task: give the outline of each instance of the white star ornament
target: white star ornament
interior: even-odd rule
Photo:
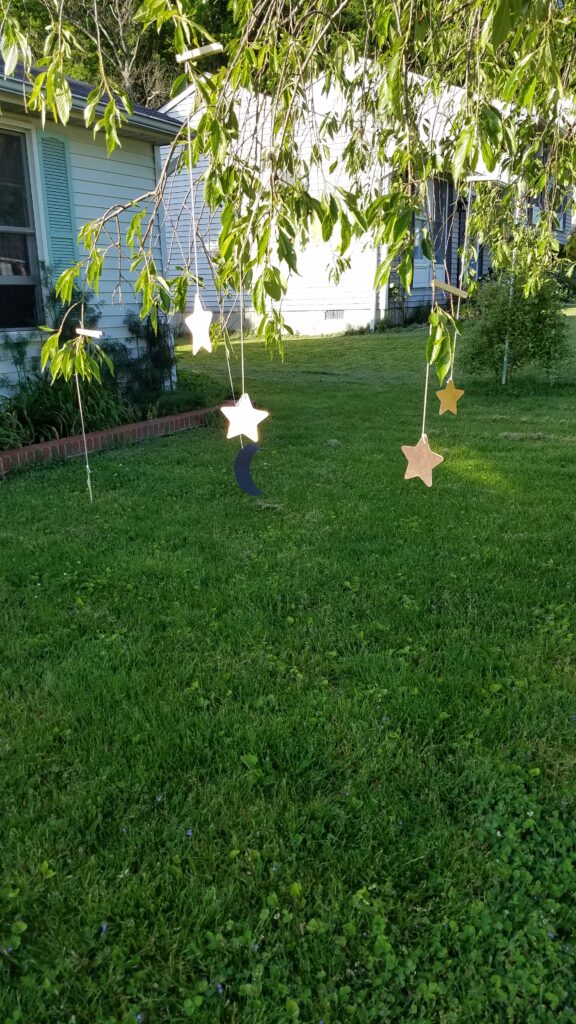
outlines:
[[[258,440],[258,424],[269,416],[269,411],[254,409],[248,394],[244,393],[235,405],[221,407],[222,412],[229,422],[227,437],[228,439],[244,435],[256,443]]]
[[[195,355],[202,349],[212,353],[212,345],[209,330],[213,315],[211,311],[204,308],[198,293],[195,298],[193,313],[189,315],[185,318],[185,322],[192,335],[192,354]]]

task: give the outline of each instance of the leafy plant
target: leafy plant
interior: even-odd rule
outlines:
[[[21,422],[15,410],[4,406],[4,404],[0,399],[0,450],[22,447],[29,442],[29,432],[25,424]]]
[[[508,342],[508,371],[532,362],[550,372],[566,356],[567,322],[562,310],[558,283],[549,275],[536,290],[526,296],[522,279],[502,276],[480,285],[470,311],[476,314],[467,331],[462,349],[464,363],[471,372],[493,371],[500,374],[507,338]]]
[[[0,401],[0,448],[11,448],[78,434],[82,432],[82,421],[78,401],[75,381],[59,377],[51,382],[46,376],[39,374],[29,376],[20,382],[10,396]],[[122,396],[116,384],[110,376],[104,378],[101,386],[92,380],[79,383],[84,416],[85,430],[92,431],[112,427],[138,419],[137,410]]]
[[[133,344],[125,349],[123,360],[117,364],[124,389],[130,400],[141,407],[154,403],[162,394],[166,387],[170,388],[174,387],[175,365],[175,357],[171,327],[166,317],[159,315],[156,330],[150,316],[143,320],[134,314],[129,314],[124,321]]]
[[[230,389],[228,384],[206,372],[201,370],[178,368],[176,395],[178,391],[187,392],[192,395],[195,403],[191,408],[202,407],[207,407],[217,404],[230,396]],[[161,399],[167,399],[169,394],[165,394]]]

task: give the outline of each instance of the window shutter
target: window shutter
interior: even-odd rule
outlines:
[[[56,278],[66,269],[76,263],[76,231],[74,221],[71,184],[69,174],[66,144],[63,140],[50,136],[42,135],[41,142],[42,171],[44,194],[44,205],[49,251],[49,262]]]

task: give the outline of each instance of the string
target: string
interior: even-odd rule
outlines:
[[[225,339],[225,350],[227,365],[228,373],[231,389],[234,404],[236,404],[235,392],[233,380],[230,363],[229,351],[227,343]]]
[[[87,484],[89,494],[90,502],[93,503],[93,493],[91,481],[91,471],[90,467],[86,436],[82,402],[78,374],[75,372],[75,379],[78,401],[81,423],[85,461]]]
[[[198,262],[197,239],[196,213],[195,210],[195,194],[193,177],[190,120],[190,113],[187,118],[187,133],[188,155],[188,162],[190,189],[191,205],[191,223],[195,271],[196,285],[196,295],[199,296],[199,277]]]
[[[245,379],[244,356],[244,303],[243,280],[242,266],[241,263],[239,268],[240,272],[240,334],[241,356],[241,394],[245,395]]]
[[[430,363],[426,359],[426,368],[423,407],[422,428],[421,439],[426,437],[426,424],[427,406],[429,383]],[[435,245],[434,241],[433,248],[431,266],[432,277],[431,288],[431,309],[434,309],[436,301],[435,295],[436,291],[435,280],[436,276]],[[427,217],[429,225],[432,226],[433,222],[434,207],[430,210],[430,201],[428,185],[427,186],[426,203]],[[435,196],[433,200],[435,204]]]
[[[459,287],[461,291],[464,283],[466,266],[468,237],[472,194],[472,185],[469,184],[465,221],[464,237],[463,244],[462,258],[459,279]],[[457,336],[455,333],[449,377],[448,382],[452,382],[454,369],[457,340]],[[458,294],[456,312],[456,318],[458,321],[460,314],[461,302],[462,296]]]
[[[82,401],[78,373],[74,374],[80,416],[85,460],[87,487],[91,504],[93,503],[93,493],[91,479],[91,472],[88,452]],[[81,311],[81,320],[80,329],[83,330],[84,326],[84,300],[82,300]]]
[[[421,436],[424,437],[426,436],[426,425],[427,403],[428,395],[429,377],[430,365],[428,361],[426,365],[425,386],[424,391],[423,414],[422,425],[422,432]]]

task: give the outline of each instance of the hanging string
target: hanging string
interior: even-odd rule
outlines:
[[[245,394],[245,379],[244,356],[244,279],[242,269],[242,265],[241,263],[239,268],[240,284],[240,335],[241,357],[241,395]]]
[[[225,351],[227,366],[228,373],[232,396],[235,405],[236,403],[235,392],[232,374],[231,369],[229,352],[228,345],[227,341],[225,339]]]
[[[459,279],[459,287],[462,291],[466,270],[467,250],[472,193],[472,185],[470,182],[469,186],[466,210],[464,235],[462,256]],[[452,382],[453,378],[457,340],[457,335],[455,334],[448,382]],[[458,321],[460,314],[461,302],[462,296],[458,294],[456,310],[456,318]]]
[[[87,484],[87,488],[89,493],[90,502],[93,503],[93,493],[91,479],[91,473],[87,443],[83,410],[83,406],[78,374],[77,371],[74,375],[80,416],[85,462]],[[82,299],[80,313],[80,330],[82,331],[84,327],[84,299]]]
[[[195,191],[193,178],[192,159],[191,131],[190,126],[190,114],[187,119],[188,166],[189,172],[191,217],[190,222],[191,223],[196,285],[196,295],[199,296],[199,278],[198,261],[197,238],[196,212],[195,209]]]
[[[426,374],[424,382],[424,399],[422,413],[422,437],[426,437],[426,412],[428,404],[428,385],[430,377],[430,366],[428,361],[426,358]],[[433,290],[433,295],[431,295],[431,304],[433,304],[433,310],[436,302],[436,286],[433,284],[430,289]],[[433,261],[433,274],[435,265]]]
[[[90,467],[86,436],[82,402],[78,374],[75,372],[75,380],[80,416],[85,460],[86,476],[90,502],[93,503],[93,493],[91,479],[91,471]]]
[[[428,393],[429,387],[430,364],[427,358],[426,365],[422,425],[421,438],[426,437],[426,424]],[[435,240],[433,236],[433,248],[431,264],[431,272],[432,276],[431,287],[431,309],[434,309],[436,302],[436,290],[435,281],[436,277],[435,244]],[[431,209],[430,204],[430,198],[428,184],[427,185],[427,190],[425,207],[429,226],[432,227],[434,222],[435,206],[435,197],[433,191],[433,205]]]
[[[421,435],[422,437],[426,436],[426,426],[427,404],[429,381],[429,377],[430,365],[427,361],[426,368],[424,396],[423,408],[422,431]]]

